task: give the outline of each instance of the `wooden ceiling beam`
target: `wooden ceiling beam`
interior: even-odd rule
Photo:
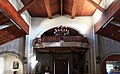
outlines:
[[[105,9],[100,6],[98,6],[100,5],[91,0],[86,0],[90,3],[102,12],[106,11],[105,10]]]
[[[16,10],[8,0],[0,0],[0,8],[4,9],[3,10],[10,18],[11,19],[23,30],[21,31],[25,31],[23,32],[27,34],[29,33],[29,26],[28,25],[18,13]]]
[[[115,0],[109,7],[106,11],[105,14],[104,12],[100,20],[94,25],[94,29],[95,33],[97,33],[99,29],[100,31],[100,27],[101,28],[109,22],[109,20],[113,20],[110,18],[114,17],[114,16],[120,9],[120,1],[119,0]]]
[[[50,7],[50,3],[49,0],[44,0],[45,5],[47,12],[49,19],[52,19],[52,15]]]
[[[17,12],[19,13],[20,14],[21,14],[31,6],[36,0],[31,0],[30,2]]]
[[[74,19],[76,12],[76,10],[78,6],[80,0],[74,0],[72,9],[71,18]]]

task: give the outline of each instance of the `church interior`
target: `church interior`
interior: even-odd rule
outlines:
[[[120,74],[120,0],[0,0],[0,74]]]

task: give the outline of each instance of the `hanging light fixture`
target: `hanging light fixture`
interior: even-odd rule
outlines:
[[[54,35],[57,36],[65,36],[69,35],[69,29],[67,27],[63,26],[59,26],[59,27],[54,29]]]

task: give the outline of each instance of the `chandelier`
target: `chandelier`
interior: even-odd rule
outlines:
[[[57,36],[64,36],[69,35],[69,29],[66,27],[64,26],[60,26],[54,29],[54,35]]]

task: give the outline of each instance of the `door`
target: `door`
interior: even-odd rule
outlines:
[[[66,59],[56,59],[55,62],[55,74],[68,74],[68,60]]]

